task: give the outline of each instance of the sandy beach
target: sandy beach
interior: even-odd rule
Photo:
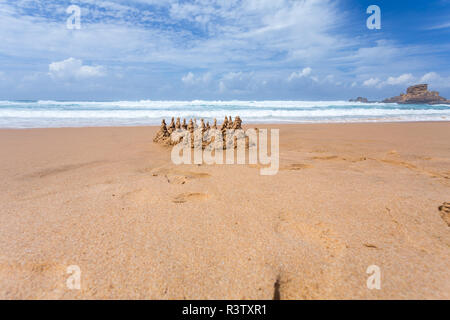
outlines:
[[[0,130],[0,179],[0,299],[201,299],[284,299],[450,299],[450,228],[438,206],[450,201],[450,122],[421,123],[404,123],[258,125],[259,128],[280,128],[280,171],[274,176],[261,176],[256,165],[173,165],[169,149],[151,142],[159,127],[125,127]],[[81,271],[81,290],[69,290],[66,285],[69,265],[78,265]],[[368,290],[366,269],[371,265],[378,265],[381,271],[381,289]]]

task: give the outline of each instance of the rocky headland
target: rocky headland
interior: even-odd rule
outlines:
[[[450,101],[443,97],[441,97],[437,91],[428,91],[428,84],[420,84],[408,87],[406,94],[401,94],[397,96],[383,100],[382,102],[387,103],[412,104],[450,104]]]

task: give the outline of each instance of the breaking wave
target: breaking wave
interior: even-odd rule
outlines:
[[[187,101],[153,101],[149,100],[133,101],[113,101],[109,102],[89,101],[40,101],[0,101],[0,127],[5,128],[67,127],[158,125],[162,118],[180,117],[189,118],[203,118],[207,121],[217,117],[220,122],[224,116],[232,116],[239,115],[247,123],[298,123],[357,122],[408,121],[450,121],[450,105],[403,105],[384,103],[365,103],[341,101],[205,101],[201,100]]]

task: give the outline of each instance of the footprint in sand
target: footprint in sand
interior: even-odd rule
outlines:
[[[295,163],[287,167],[282,168],[281,170],[283,170],[296,171],[313,167],[313,166],[309,164]]]
[[[413,164],[404,161],[387,159],[379,159],[381,160],[374,159],[380,162],[396,166],[400,166],[429,176],[433,178],[438,178],[449,179],[448,172],[442,172],[444,173],[438,172],[430,171],[420,168]]]
[[[332,156],[315,156],[310,159],[317,160],[335,160],[339,159],[339,157],[335,155],[330,155]]]
[[[56,299],[61,298],[62,294],[67,291],[66,285],[67,273],[66,273],[68,265],[64,265],[60,263],[48,261],[23,261],[19,262],[4,262],[0,263],[0,273],[2,277],[0,280],[0,299],[17,299],[17,297],[22,297],[26,299]],[[21,283],[24,289],[28,289],[21,293],[22,295],[18,295],[17,284]]]
[[[336,155],[333,155],[329,156],[315,156],[310,159],[315,160],[324,160],[322,161],[338,160],[354,162],[366,161],[367,159],[368,158],[364,156],[356,157],[348,157],[346,156],[342,157]]]
[[[184,171],[175,169],[167,168],[159,168],[151,171],[153,176],[164,176],[168,183],[173,184],[184,184],[191,180],[196,179],[207,178],[211,176],[209,173],[200,172]]]
[[[104,163],[104,161],[90,161],[92,162],[79,163],[75,164],[63,165],[61,166],[48,168],[40,171],[35,172],[31,174],[25,176],[25,177],[38,178],[44,178],[49,176],[53,176],[59,174],[64,173],[78,169],[97,165]]]
[[[387,152],[387,155],[394,156],[398,156],[398,154],[397,150],[389,150],[391,151]]]
[[[345,243],[341,240],[340,240],[338,235],[332,228],[332,226],[322,222],[317,223],[313,225],[300,220],[298,216],[290,212],[281,212],[278,217],[275,227],[276,232],[291,239],[296,239],[316,244],[323,248],[327,252],[330,257],[336,257],[341,256],[346,247]]]
[[[443,205],[439,206],[439,209],[441,217],[447,224],[450,228],[450,202],[444,202]]]
[[[326,283],[342,283],[341,269],[346,253],[347,246],[338,233],[334,230],[332,225],[324,222],[313,223],[303,218],[301,213],[287,212],[280,212],[274,222],[275,232],[278,236],[284,247],[291,248],[290,255],[285,257],[280,257],[282,263],[276,271],[273,286],[273,300],[296,299],[316,299],[332,290],[332,286],[327,288]]]
[[[185,203],[185,202],[193,200],[194,201],[203,201],[208,199],[209,197],[209,195],[204,193],[183,193],[174,197],[173,202],[176,203]]]

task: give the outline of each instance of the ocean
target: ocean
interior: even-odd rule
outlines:
[[[163,117],[168,121],[173,117],[205,119],[211,121],[215,117],[220,124],[225,116],[240,116],[244,123],[311,123],[378,122],[423,121],[450,121],[450,105],[404,105],[381,103],[365,103],[341,101],[192,101],[158,101],[142,100],[140,101],[90,102],[76,101],[0,101],[0,128],[38,128],[61,127],[116,126],[134,126],[159,125]]]

